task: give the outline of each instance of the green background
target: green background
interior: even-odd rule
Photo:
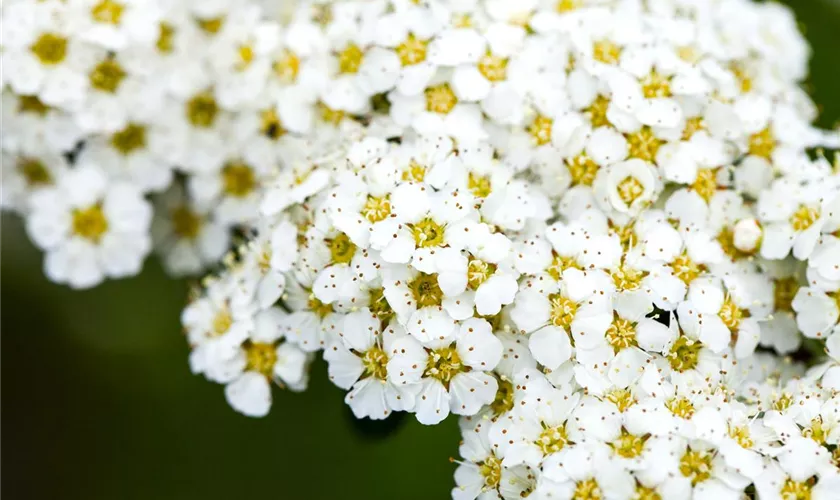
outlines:
[[[0,296],[2,331],[2,409],[3,493],[10,499],[164,499],[297,498],[430,499],[448,499],[454,467],[447,458],[457,455],[459,436],[454,418],[436,427],[423,427],[410,417],[380,425],[359,425],[348,415],[342,392],[327,382],[324,363],[314,364],[309,391],[299,394],[276,390],[272,413],[265,419],[250,419],[234,413],[225,402],[222,387],[190,374],[187,364],[188,348],[179,328],[179,315],[187,293],[186,283],[168,279],[152,258],[140,276],[79,292],[49,283],[42,275],[40,253],[27,241],[18,219],[4,214],[0,244]],[[799,0],[792,3],[814,49],[809,89],[823,109],[822,125],[832,125],[840,115],[840,5],[828,0]]]

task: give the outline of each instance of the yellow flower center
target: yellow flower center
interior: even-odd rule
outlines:
[[[569,12],[578,8],[582,5],[581,0],[559,0],[556,5],[557,12],[562,13]]]
[[[618,411],[622,413],[635,404],[636,401],[632,393],[627,389],[615,389],[605,394],[604,399],[613,403],[617,407]]]
[[[119,63],[110,57],[101,62],[90,72],[89,77],[91,87],[104,92],[115,93],[118,88],[127,75]]]
[[[112,0],[102,0],[91,9],[91,14],[94,20],[100,23],[104,23],[118,25],[124,10],[124,5]]]
[[[417,38],[413,34],[409,34],[406,40],[396,47],[397,54],[403,66],[408,66],[418,64],[426,59],[426,55],[428,42]]]
[[[391,214],[391,206],[388,195],[378,197],[368,196],[367,200],[361,211],[361,213],[369,222],[374,223],[384,220]]]
[[[616,316],[608,328],[605,335],[608,343],[613,347],[615,354],[628,347],[636,346],[637,342],[635,336],[635,327],[633,322]]]
[[[322,302],[313,295],[315,294],[311,294],[308,300],[307,304],[307,308],[318,316],[322,319],[333,312],[333,308],[332,304],[326,304]]]
[[[369,292],[369,304],[368,306],[372,314],[378,318],[383,324],[388,324],[394,315],[394,313],[390,305],[384,295],[384,289],[380,287],[380,288],[371,289]]]
[[[722,249],[732,261],[750,257],[757,251],[760,245],[759,241],[751,251],[744,251],[736,247],[734,241],[734,232],[728,227],[724,227],[716,238]]]
[[[793,395],[787,392],[783,392],[782,394],[773,401],[772,406],[773,409],[780,412],[785,410],[792,406],[794,402]]]
[[[695,409],[693,404],[687,398],[681,397],[677,397],[671,399],[666,402],[666,406],[674,415],[684,419],[689,419],[694,415]]]
[[[686,124],[683,131],[682,138],[683,141],[687,141],[691,139],[694,134],[704,129],[705,127],[704,121],[702,116],[686,119]]]
[[[485,487],[492,489],[496,488],[499,484],[501,480],[502,468],[501,460],[494,455],[491,455],[478,464],[479,471],[484,480]]]
[[[599,165],[596,163],[584,153],[582,153],[573,158],[565,161],[572,180],[572,185],[582,185],[591,186],[599,169]]]
[[[574,319],[577,311],[577,304],[568,298],[560,294],[553,294],[548,297],[551,306],[550,313],[551,323],[556,326],[561,327],[568,330]]]
[[[633,176],[626,176],[616,187],[616,189],[620,199],[627,205],[631,205],[644,194],[644,187],[640,181]]]
[[[328,241],[332,262],[339,264],[347,264],[351,262],[355,254],[357,247],[349,238],[346,234],[342,233]]]
[[[320,112],[321,119],[325,122],[331,124],[335,126],[339,125],[345,117],[345,112],[341,110],[335,110],[327,106],[326,104],[319,102],[318,104],[318,108]]]
[[[542,422],[543,430],[535,443],[542,451],[544,455],[548,455],[560,451],[569,441],[566,429],[564,424],[552,427],[548,427]]]
[[[41,161],[35,158],[20,157],[17,162],[17,170],[23,177],[28,187],[42,186],[52,184],[53,180],[51,175],[45,164]]]
[[[261,112],[261,119],[260,132],[267,137],[273,140],[277,140],[288,132],[285,130],[275,109],[271,108]]]
[[[216,336],[220,336],[227,332],[232,325],[233,321],[232,316],[227,308],[218,311],[214,317],[212,323],[212,333]]]
[[[195,95],[186,104],[186,114],[188,119],[195,127],[208,128],[212,126],[219,111],[216,101],[212,93],[206,91]]]
[[[460,357],[455,348],[451,347],[438,349],[429,351],[426,368],[423,376],[438,379],[448,390],[451,379],[459,373],[470,370],[462,362]]]
[[[748,310],[742,309],[735,303],[731,295],[727,294],[719,312],[718,315],[724,323],[729,329],[733,333],[737,331],[743,319],[750,317],[750,314]]]
[[[537,145],[545,145],[551,141],[551,136],[553,123],[552,119],[542,115],[538,115],[528,127],[528,131]]]
[[[200,216],[184,204],[172,210],[170,215],[174,234],[184,239],[193,240],[197,237],[202,224],[202,220]]]
[[[751,439],[749,428],[746,426],[730,426],[728,430],[728,434],[730,438],[734,439],[740,446],[746,449],[752,448],[755,442]]]
[[[589,118],[593,128],[611,125],[607,116],[607,112],[609,107],[610,102],[609,98],[599,94],[593,102],[585,111]]]
[[[682,46],[677,49],[677,54],[680,59],[686,62],[694,64],[698,62],[700,58],[701,54],[695,47],[691,46]]]
[[[162,53],[171,53],[174,49],[174,40],[175,28],[170,24],[163,22],[159,24],[159,34],[156,43],[156,48]]]
[[[687,253],[683,253],[675,258],[671,264],[674,276],[682,280],[686,285],[690,285],[693,280],[695,279],[706,270],[705,266],[701,264],[697,264],[691,260]]]
[[[695,368],[699,361],[699,355],[702,345],[699,341],[693,340],[681,335],[675,342],[667,356],[671,365],[672,369],[681,372]]]
[[[445,83],[428,88],[424,91],[427,111],[443,114],[447,114],[454,108],[458,100],[448,83]]]
[[[604,39],[594,42],[593,47],[593,58],[596,60],[606,64],[615,64],[619,61],[622,50],[618,45],[609,40]]]
[[[334,18],[331,4],[318,4],[311,7],[312,14],[311,15],[311,20],[323,27],[332,22]]]
[[[637,158],[653,164],[659,149],[664,142],[655,136],[653,130],[648,126],[643,126],[640,130],[632,134],[627,135],[627,139],[629,146],[629,151],[628,156],[631,158]]]
[[[146,127],[133,123],[129,123],[126,127],[112,135],[111,140],[111,146],[122,154],[126,156],[137,150],[145,147],[146,143]]]
[[[437,274],[430,274],[420,273],[412,281],[407,284],[412,293],[418,308],[433,306],[440,306],[443,298],[443,293],[440,288],[438,283]]]
[[[504,80],[506,77],[506,70],[508,62],[508,58],[503,58],[492,54],[488,52],[478,61],[478,70],[486,79],[492,82],[496,82]]]
[[[73,233],[94,243],[98,243],[108,228],[108,223],[100,203],[84,209],[74,209],[72,213],[72,227]]]
[[[633,500],[662,500],[661,496],[655,489],[646,487],[640,484],[637,484]]]
[[[595,479],[590,478],[576,483],[576,484],[572,500],[602,500],[602,493],[598,484]]]
[[[222,27],[224,21],[224,17],[219,17],[217,18],[201,19],[197,19],[197,23],[201,30],[210,35],[214,35],[219,32]]]
[[[402,172],[402,180],[404,181],[423,182],[425,177],[426,167],[420,164],[416,160],[412,159],[409,164],[408,168]]]
[[[748,93],[752,90],[753,86],[753,81],[747,72],[746,68],[741,64],[736,63],[731,66],[731,70],[737,80],[738,80],[740,89],[742,93]]]
[[[612,227],[612,232],[618,236],[622,246],[625,251],[634,247],[637,243],[637,237],[635,232],[634,223],[630,223],[623,226]]]
[[[490,178],[489,176],[481,176],[470,171],[468,178],[468,188],[473,195],[479,198],[485,198],[491,194],[492,190]]]
[[[577,263],[575,258],[570,256],[562,256],[553,251],[552,264],[545,270],[552,278],[558,281],[560,280],[564,270],[571,268],[580,269],[580,265]]]
[[[444,245],[444,227],[439,224],[431,218],[427,217],[415,224],[410,225],[415,241],[417,247],[421,248],[436,247]]]
[[[255,371],[270,379],[273,378],[273,370],[278,358],[275,344],[253,343],[247,340],[243,347],[246,352],[246,371]]]
[[[706,203],[709,203],[717,190],[717,186],[716,169],[710,168],[698,169],[697,175],[694,182],[691,186],[692,190],[698,194]]]
[[[798,482],[788,478],[785,482],[780,490],[780,495],[783,500],[811,500],[812,496],[812,489],[814,482],[812,478],[803,482]]]
[[[819,416],[812,419],[809,427],[804,428],[802,431],[802,436],[811,439],[821,445],[825,445],[831,429],[824,426],[822,418]]]
[[[20,113],[29,113],[36,114],[43,117],[50,111],[50,107],[44,104],[37,96],[25,95],[20,95],[18,98],[18,104],[17,108]]]
[[[485,262],[475,258],[470,257],[467,270],[468,284],[469,288],[473,290],[477,290],[481,284],[494,274],[497,268],[495,264]]]
[[[643,94],[647,98],[664,98],[671,97],[672,95],[670,87],[670,78],[660,74],[654,69],[650,74],[644,77],[641,82]]]
[[[373,377],[379,380],[386,380],[387,376],[387,368],[388,358],[386,354],[381,348],[374,346],[363,354],[362,359],[362,363],[364,367],[364,373],[362,378]]]
[[[620,436],[609,445],[619,456],[626,458],[634,458],[640,456],[644,448],[645,443],[648,439],[650,435],[637,436],[629,433],[626,429],[622,428]]]
[[[222,177],[223,191],[230,196],[239,197],[245,197],[255,189],[257,184],[253,169],[248,165],[242,162],[230,162],[226,163],[222,170]]]
[[[60,63],[65,59],[67,52],[68,39],[60,35],[53,33],[45,33],[40,35],[30,48],[31,50],[43,65],[55,65]]]
[[[511,410],[514,405],[514,388],[512,383],[505,379],[498,379],[498,388],[494,400],[490,405],[494,415],[498,416]]]
[[[457,28],[469,28],[473,26],[473,21],[469,13],[455,13],[452,17],[452,25]]]
[[[750,136],[748,146],[749,150],[749,154],[771,160],[774,151],[776,146],[776,142],[769,126],[758,132]]]
[[[711,477],[713,455],[704,451],[697,451],[688,449],[680,460],[679,470],[683,475],[691,480],[692,486],[695,486]]]
[[[792,312],[792,301],[800,287],[798,279],[794,277],[788,277],[775,280],[774,289],[774,309],[778,311],[785,311]]]
[[[295,53],[288,50],[284,50],[278,59],[274,61],[273,66],[274,74],[278,77],[281,82],[288,83],[292,83],[296,81],[300,68],[300,59]]]
[[[242,71],[249,67],[253,61],[255,56],[253,48],[249,45],[240,45],[238,49],[239,60],[235,66],[237,71]]]
[[[618,291],[637,291],[641,286],[641,281],[648,275],[648,271],[640,271],[630,267],[623,263],[619,267],[613,270],[611,274],[612,280]]]
[[[817,221],[820,215],[820,212],[818,208],[809,206],[802,204],[799,207],[790,218],[790,223],[795,231],[805,231]]]
[[[343,74],[353,74],[358,72],[363,60],[364,53],[356,44],[351,43],[338,55],[339,67],[339,72]]]

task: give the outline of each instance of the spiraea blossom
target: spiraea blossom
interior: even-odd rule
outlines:
[[[233,410],[259,418],[287,400],[274,389],[305,390],[313,358],[321,356],[355,417],[379,420],[406,411],[428,426],[457,414],[463,438],[452,491],[453,500],[544,499],[839,499],[840,481],[840,162],[826,150],[840,147],[840,134],[813,127],[817,108],[803,89],[810,50],[788,9],[772,2],[663,0],[445,1],[372,0],[272,2],[121,0],[9,1],[2,4],[3,166],[2,206],[24,218],[29,237],[44,253],[44,272],[50,280],[79,289],[137,273],[153,250],[173,276],[210,272],[182,312],[191,371],[219,385]]]

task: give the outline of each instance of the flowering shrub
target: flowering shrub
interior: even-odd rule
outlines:
[[[838,499],[840,495],[840,170],[819,148],[838,148],[840,135],[813,127],[817,109],[802,89],[810,50],[786,7],[743,0],[535,0],[286,2],[111,0],[9,0],[3,4],[3,207],[21,214],[33,242],[44,251],[44,271],[51,280],[79,289],[138,273],[153,249],[174,276],[210,274],[182,313],[193,372],[222,385],[232,409],[254,418],[267,415],[279,388],[305,390],[311,362],[320,352],[356,418],[385,419],[393,412],[412,412],[423,425],[459,415],[463,438],[453,499]]]

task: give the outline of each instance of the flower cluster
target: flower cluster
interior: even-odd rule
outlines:
[[[819,149],[840,147],[840,135],[815,128],[816,108],[802,88],[810,50],[784,6],[740,0],[533,0],[297,2],[283,12],[236,2],[77,1],[9,2],[4,7],[4,100],[14,132],[4,134],[4,204],[24,215],[32,239],[47,252],[45,270],[50,278],[79,288],[137,272],[154,244],[173,273],[194,273],[220,263],[183,312],[192,371],[223,385],[230,406],[248,416],[265,416],[272,406],[272,383],[297,391],[306,388],[311,362],[319,352],[356,418],[384,419],[396,411],[411,412],[425,425],[459,414],[463,437],[454,500],[491,499],[840,498],[840,165]],[[146,194],[156,193],[154,219]]]

